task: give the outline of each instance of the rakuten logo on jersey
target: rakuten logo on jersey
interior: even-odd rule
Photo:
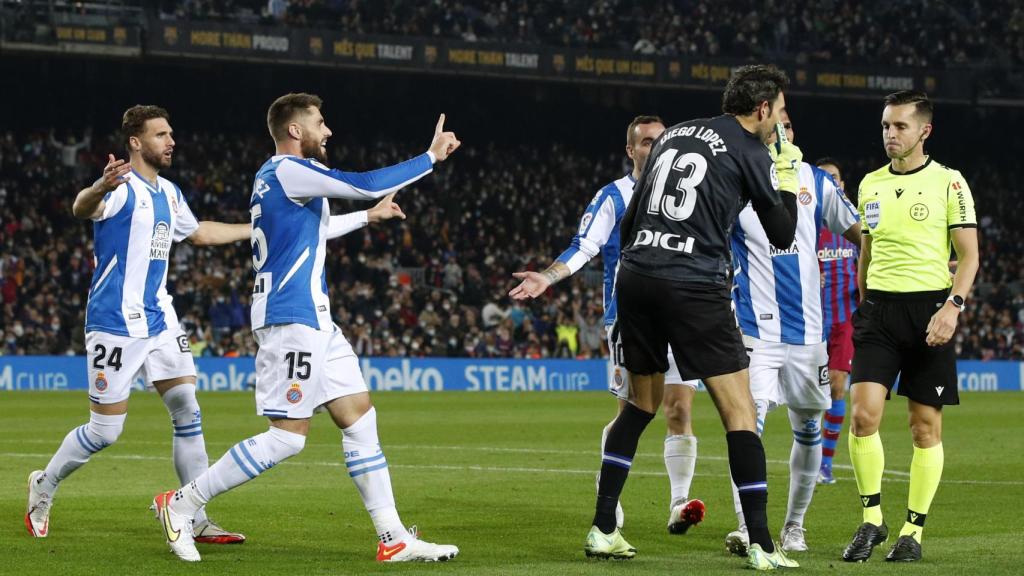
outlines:
[[[690,237],[683,239],[679,234],[665,233],[659,231],[641,230],[637,236],[634,246],[651,246],[660,248],[666,250],[691,254],[693,249],[694,238]]]
[[[818,250],[818,261],[831,261],[843,259],[852,258],[856,256],[856,251],[852,248],[825,248]]]

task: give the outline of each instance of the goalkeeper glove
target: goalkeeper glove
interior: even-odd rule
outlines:
[[[782,122],[776,124],[776,142],[769,146],[770,154],[774,162],[779,182],[779,189],[795,194],[799,192],[799,168],[803,157],[802,151],[788,140]]]

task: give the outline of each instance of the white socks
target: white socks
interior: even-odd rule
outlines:
[[[208,469],[209,463],[203,435],[201,413],[196,397],[194,384],[180,384],[169,389],[162,397],[171,418],[173,428],[172,453],[176,472],[181,483],[186,484],[199,476]],[[195,522],[200,523],[206,519],[205,510],[197,511]]]
[[[58,450],[53,456],[45,469],[43,484],[47,492],[53,494],[61,481],[87,462],[92,455],[115,442],[123,430],[126,414],[116,415],[103,415],[91,412],[89,422],[70,431],[66,436]]]
[[[380,541],[387,545],[405,540],[410,536],[402,523],[396,509],[387,462],[379,443],[375,408],[371,407],[358,421],[349,427],[342,429],[344,458],[348,472],[354,483],[372,520]]]
[[[180,489],[175,496],[174,507],[177,512],[192,516],[212,498],[252,479],[284,460],[299,453],[304,447],[306,437],[271,426],[267,431],[240,442],[234,446],[204,473]]]
[[[690,488],[692,482],[697,454],[697,438],[692,435],[671,435],[666,437],[664,444],[664,461],[669,476],[671,488],[671,501],[673,505],[688,499]]]
[[[822,410],[796,410],[790,409],[788,412],[794,439],[792,446],[790,460],[790,484],[786,523],[803,524],[804,516],[812,498],[822,458],[821,447],[822,438],[821,427]]]

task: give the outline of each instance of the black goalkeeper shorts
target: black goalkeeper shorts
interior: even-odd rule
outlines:
[[[731,304],[730,290],[726,287],[688,285],[638,274],[620,266],[617,279],[617,317],[615,329],[620,331],[625,367],[631,374],[644,375],[666,372],[669,368],[667,352],[670,345],[683,380],[701,379],[733,373],[749,367],[749,359],[737,327]]]

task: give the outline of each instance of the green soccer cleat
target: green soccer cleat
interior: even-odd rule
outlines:
[[[746,567],[750,569],[762,571],[775,570],[781,568],[799,568],[799,563],[787,557],[779,545],[775,545],[775,549],[773,553],[767,553],[761,548],[760,544],[755,543],[750,545],[747,551],[747,556]]]
[[[606,535],[597,526],[592,526],[585,543],[584,550],[587,557],[591,557],[605,559],[631,559],[635,557],[636,553],[636,549],[625,540],[617,528],[612,534]]]

